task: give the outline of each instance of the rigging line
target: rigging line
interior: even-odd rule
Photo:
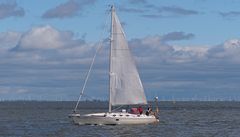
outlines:
[[[97,43],[99,43],[97,47],[97,49],[94,55],[92,60],[88,71],[85,78],[84,84],[80,93],[80,95],[76,104],[75,109],[74,107],[74,112],[76,111],[80,101],[83,95],[85,88],[91,72],[94,62],[98,52],[99,52],[103,44],[103,35],[105,31],[106,33],[108,21],[106,18],[106,21],[104,25],[104,28],[100,36],[101,36],[99,42]],[[109,12],[107,17],[108,19],[110,15]]]

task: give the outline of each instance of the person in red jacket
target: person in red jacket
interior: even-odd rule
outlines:
[[[138,109],[139,114],[141,115],[143,112],[143,110],[141,106],[139,106]]]

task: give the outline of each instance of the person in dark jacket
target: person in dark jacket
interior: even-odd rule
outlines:
[[[146,112],[146,115],[149,116],[151,114],[152,110],[151,106],[150,108],[149,106]]]

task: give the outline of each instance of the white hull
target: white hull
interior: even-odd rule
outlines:
[[[73,119],[74,124],[83,125],[110,125],[127,124],[149,124],[158,122],[159,120],[153,115],[148,116],[144,114],[140,115],[133,114],[120,112],[116,112],[112,113],[96,113],[84,115],[76,114],[72,114],[68,116]]]

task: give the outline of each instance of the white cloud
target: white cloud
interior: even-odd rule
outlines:
[[[154,36],[148,36],[143,38],[131,40],[129,43],[133,51],[138,58],[138,59],[147,63],[147,62],[151,63],[155,62],[156,63],[191,63],[189,62],[196,63],[221,63],[219,62],[232,63],[239,64],[240,62],[240,40],[238,39],[232,39],[218,45],[207,46],[203,45],[199,46],[192,45],[190,46],[186,46],[172,45],[167,41],[163,40],[166,36],[167,35],[168,37],[170,33],[165,35],[162,36],[158,35]],[[185,39],[185,37],[182,38]]]
[[[29,31],[23,34],[23,35],[19,42],[19,48],[28,49],[54,49],[62,47],[65,45],[65,39],[69,39],[72,35],[71,33],[67,32],[62,32],[58,31],[50,26],[40,26],[42,27],[37,27],[33,28]]]
[[[173,56],[175,60],[172,60],[179,63],[191,62],[194,62],[205,61],[207,57],[206,55],[207,55],[209,47],[201,46],[173,46],[174,50],[174,52],[172,56]]]
[[[161,36],[155,35],[157,36],[148,36],[143,38],[137,39],[132,39],[129,43],[133,51],[134,53],[135,51],[136,56],[140,56],[149,57],[149,55],[152,56],[158,54],[156,55],[162,56],[164,53],[164,55],[170,52],[172,52],[173,48],[167,44],[162,41]]]
[[[37,65],[38,64],[51,64],[74,63],[85,63],[86,58],[89,58],[95,51],[96,44],[86,43],[84,39],[76,38],[72,32],[68,31],[61,31],[48,25],[44,26],[38,26],[33,28],[26,32],[22,33],[18,33],[10,32],[0,33],[0,43],[3,43],[0,49],[6,49],[1,51],[1,55],[0,63],[21,63],[26,64],[28,63]]]
[[[130,45],[132,49],[138,58],[140,60],[145,62],[149,61],[151,63],[155,62],[160,63],[168,62],[169,63],[183,63],[192,62],[197,61],[195,62],[203,61],[207,56],[209,47],[205,46],[184,46],[172,45],[166,42],[165,38],[168,37],[167,39],[169,39],[166,41],[171,41],[169,36],[171,35],[168,35],[173,33],[171,33],[162,36],[158,35],[154,36],[149,36],[139,39],[134,39],[130,41]],[[186,37],[181,32],[181,34],[183,41]],[[173,40],[175,40],[176,36],[177,35],[174,35]],[[180,40],[180,37],[178,37],[178,40]]]
[[[240,48],[240,40],[238,39],[233,39],[226,41],[223,45],[223,46],[226,50],[230,50],[228,49],[233,50],[237,50],[235,49],[239,50]]]
[[[231,63],[235,63],[239,64],[240,62],[240,40],[238,39],[232,39],[225,42],[224,43],[214,47],[213,46],[210,50],[209,48],[208,54],[209,60],[215,62],[220,62]]]
[[[22,33],[10,31],[8,32],[4,32],[0,33],[0,50],[5,50],[10,49],[16,46],[20,38],[21,34]]]

